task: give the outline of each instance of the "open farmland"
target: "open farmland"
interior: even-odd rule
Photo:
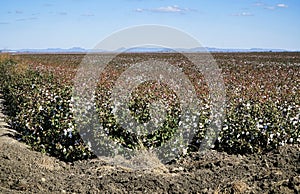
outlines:
[[[113,59],[99,77],[95,98],[95,104],[99,120],[108,135],[121,145],[130,149],[151,148],[168,141],[179,127],[180,108],[176,94],[165,85],[154,81],[145,83],[134,90],[129,105],[133,116],[140,122],[147,122],[150,116],[147,104],[160,98],[168,107],[167,112],[168,118],[161,128],[149,134],[138,136],[125,130],[119,126],[113,116],[109,99],[112,86],[122,73],[133,64],[151,59],[162,59],[179,68],[186,74],[194,87],[202,109],[198,109],[199,123],[196,135],[187,150],[188,154],[158,168],[137,170],[112,165],[96,158],[89,146],[85,145],[78,132],[73,110],[74,102],[72,98],[73,84],[77,69],[84,56],[79,54],[26,54],[1,57],[1,92],[3,99],[4,110],[9,126],[17,132],[12,137],[29,145],[30,149],[19,142],[11,140],[15,144],[10,144],[8,140],[2,142],[0,161],[0,191],[37,192],[79,192],[96,191],[120,192],[125,191],[148,192],[201,192],[205,193],[220,192],[230,193],[234,192],[264,193],[262,192],[287,193],[300,192],[300,157],[299,153],[300,135],[300,53],[215,53],[213,56],[222,72],[225,86],[226,101],[224,118],[221,128],[212,149],[203,154],[197,152],[202,142],[210,122],[210,106],[209,91],[203,75],[182,55],[170,53],[158,54],[150,53],[144,54],[132,53],[118,55]],[[2,136],[7,138],[7,134],[2,132]],[[100,141],[97,146],[102,148]]]

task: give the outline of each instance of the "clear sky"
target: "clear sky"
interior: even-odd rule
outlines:
[[[232,48],[279,48],[291,50],[300,50],[300,0],[209,0],[114,0],[108,1],[92,0],[0,0],[0,49],[43,48],[68,48],[75,47],[92,48],[103,39],[118,30],[132,26],[148,24],[154,24],[165,25],[177,28],[193,36],[205,47]]]

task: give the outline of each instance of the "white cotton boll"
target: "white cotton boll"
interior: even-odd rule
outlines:
[[[112,113],[115,114],[117,110],[116,106],[112,107]]]
[[[196,118],[198,117],[194,116],[192,118],[193,121],[196,121]]]
[[[263,125],[262,125],[258,123],[257,126],[258,130],[259,129],[263,128]]]
[[[297,119],[296,121],[295,119],[292,124],[295,125],[298,123]]]
[[[197,123],[193,123],[193,127],[196,128],[197,127]]]
[[[284,146],[286,144],[284,142],[280,142],[279,144],[280,146]]]
[[[246,107],[249,111],[250,107],[250,103],[249,102],[246,104]]]
[[[201,122],[199,125],[200,128],[203,128],[204,126]]]

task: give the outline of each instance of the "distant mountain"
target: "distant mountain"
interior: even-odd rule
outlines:
[[[267,51],[272,52],[287,52],[287,50],[283,49],[267,49],[255,48],[251,48],[250,51],[255,52],[269,52]]]
[[[288,50],[280,49],[264,49],[260,48],[242,49],[227,49],[208,47],[199,47],[187,49],[181,48],[177,48],[173,49],[160,47],[158,48],[140,47],[136,47],[134,48],[126,49],[124,48],[116,50],[119,52],[135,52],[133,53],[142,52],[140,53],[149,52],[165,53],[180,52],[224,52],[288,52]]]
[[[164,53],[177,52],[173,50],[174,49],[159,47],[133,47],[135,48],[124,49],[123,52],[130,53]]]
[[[212,52],[288,52],[288,50],[280,49],[267,49],[259,48],[243,49],[228,49],[216,48],[206,47],[207,51]]]
[[[82,48],[78,47],[73,47],[68,49],[56,48],[39,49],[26,49],[10,50],[6,50],[5,52],[23,53],[82,53],[86,52],[86,50]]]
[[[122,52],[129,53],[147,53],[151,52],[158,53],[162,53],[183,52],[236,52],[291,52],[291,51],[283,49],[265,49],[261,48],[241,49],[225,49],[221,48],[205,47],[199,47],[187,49],[181,48],[172,49],[168,48],[158,47],[138,47],[130,48],[128,49],[123,47],[112,51],[100,49],[86,49],[79,47],[73,47],[68,49],[58,48],[36,49],[25,49],[11,50],[7,49],[3,50],[0,50],[0,52],[17,53],[87,53],[114,52],[118,53]]]

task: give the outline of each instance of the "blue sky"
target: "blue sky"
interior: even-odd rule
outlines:
[[[132,26],[151,24],[165,25],[177,28],[189,34],[198,40],[202,45],[207,47],[230,48],[279,48],[291,50],[300,50],[300,0],[264,0],[260,1],[252,0],[172,0],[113,0],[109,1],[89,0],[1,0],[0,5],[0,49],[43,48],[67,48],[76,47],[91,48],[115,31]]]

